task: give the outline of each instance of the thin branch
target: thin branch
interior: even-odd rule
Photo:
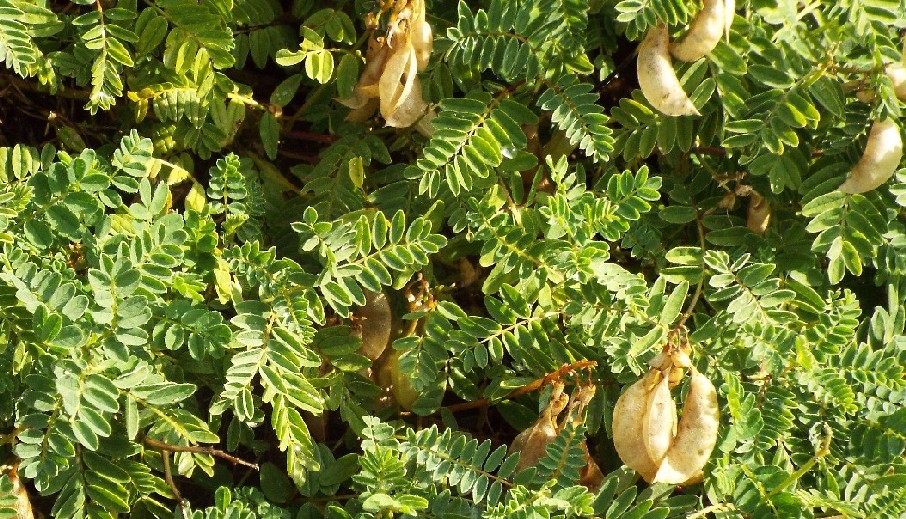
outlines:
[[[676,326],[675,329],[681,329],[692,314],[697,304],[702,292],[704,280],[704,272],[698,284],[691,300]],[[703,254],[704,254],[706,247],[703,224],[700,215],[696,218],[697,230],[701,249]]]
[[[596,361],[584,360],[570,364],[566,364],[557,370],[511,391],[501,400],[514,398],[540,389],[562,378],[571,372],[586,369],[591,369],[597,365]],[[444,408],[450,411],[455,412],[487,407],[491,402],[485,397],[473,401],[453,404]]]
[[[163,464],[165,480],[170,488],[174,498],[181,503],[183,502],[181,495],[173,479],[170,461],[170,452],[164,449],[161,454]]]
[[[143,442],[148,446],[159,449],[163,451],[174,452],[186,452],[211,455],[228,461],[235,465],[241,465],[252,468],[256,470],[260,467],[256,464],[248,462],[223,451],[209,446],[185,446],[173,445],[149,438],[144,438]]]

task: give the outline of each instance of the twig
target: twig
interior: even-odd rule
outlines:
[[[183,502],[181,495],[172,477],[172,473],[170,463],[170,452],[163,449],[161,454],[162,458],[165,480],[170,488],[174,498],[181,503]]]
[[[185,452],[205,454],[224,459],[235,465],[241,465],[252,468],[256,470],[260,467],[256,464],[248,462],[223,451],[209,446],[185,446],[173,445],[149,438],[144,438],[143,442],[147,445],[164,451],[173,452]]]
[[[596,361],[584,360],[570,364],[566,364],[557,370],[531,382],[513,390],[500,400],[514,398],[535,391],[560,379],[571,372],[583,369],[590,369],[597,365]],[[450,405],[444,408],[452,412],[456,412],[489,406],[490,402],[486,397],[473,401]]]
[[[702,292],[704,280],[704,273],[702,273],[702,277],[696,287],[694,294],[681,318],[674,329],[681,329],[692,314],[697,304]],[[696,220],[697,226],[697,230],[701,249],[704,255],[706,245],[705,242],[704,229],[702,221],[699,215]]]

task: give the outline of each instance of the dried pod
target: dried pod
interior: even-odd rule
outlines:
[[[566,407],[569,401],[569,396],[564,393],[564,386],[562,382],[557,382],[554,386],[549,403],[543,411],[537,421],[528,428],[520,433],[513,441],[509,448],[509,453],[520,452],[520,457],[516,470],[518,471],[534,465],[542,457],[546,454],[546,447],[557,437],[558,429],[557,418]]]
[[[424,0],[397,1],[389,18],[386,38],[372,38],[369,42],[365,70],[355,88],[353,96],[339,101],[352,109],[347,120],[362,121],[371,116],[377,106],[389,127],[408,127],[415,124],[418,131],[430,135],[433,131],[430,122],[434,115],[422,98],[422,88],[417,73],[427,66],[433,47],[433,37],[431,28],[426,19]]]
[[[653,369],[641,379],[629,387],[618,399],[614,407],[613,416],[613,437],[615,449],[623,463],[639,473],[647,481],[654,477],[658,466],[650,457],[644,441],[644,419],[648,406],[650,392],[658,380],[658,371]]]
[[[364,70],[355,87],[351,97],[338,100],[341,104],[353,109],[347,117],[348,120],[361,122],[370,117],[378,106],[378,83],[391,49],[386,45],[384,38],[371,38],[368,43],[368,49],[366,53],[366,62]]]
[[[733,21],[735,17],[735,0],[724,0],[724,29],[726,41],[729,42],[729,37],[730,31]]]
[[[359,308],[357,313],[361,321],[361,331],[362,345],[358,351],[373,361],[377,360],[384,352],[390,340],[392,321],[392,312],[386,296],[383,292],[373,292],[365,289],[366,304]]]
[[[18,476],[16,465],[9,471],[8,478],[13,485],[12,494],[16,496],[16,504],[15,506],[17,519],[33,519],[34,515],[29,495],[25,487],[22,483]]]
[[[696,61],[712,51],[720,40],[724,32],[727,15],[725,9],[724,0],[704,0],[703,7],[696,17],[682,41],[670,45],[670,52],[677,59],[688,62]]]
[[[765,198],[756,191],[753,190],[750,195],[747,216],[747,227],[754,232],[760,235],[765,233],[769,225],[772,214],[772,210],[770,205]]]
[[[637,70],[637,76],[643,94],[652,105],[656,109],[667,115],[673,116],[688,115],[700,115],[698,111],[684,91],[676,75],[668,50],[669,36],[665,25],[661,24],[650,28],[646,36],[638,47]]]
[[[648,396],[647,408],[643,420],[643,428],[642,433],[647,454],[654,464],[659,464],[668,451],[676,433],[677,421],[677,415],[676,406],[671,395],[669,385],[669,378],[662,372],[657,371],[660,380]]]
[[[886,73],[893,85],[893,89],[896,97],[902,101],[906,101],[906,66],[902,63],[894,63],[887,66],[885,70]]]
[[[863,193],[877,188],[887,182],[896,170],[902,158],[903,152],[903,143],[898,126],[890,119],[875,121],[872,125],[863,155],[853,168],[849,176],[838,189],[847,194]]]
[[[651,483],[683,484],[696,476],[703,468],[716,444],[719,424],[719,411],[716,390],[708,378],[700,373],[692,367],[690,386],[676,435],[672,444],[656,473]]]

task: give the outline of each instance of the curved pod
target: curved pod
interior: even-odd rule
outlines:
[[[644,420],[646,413],[651,384],[656,370],[651,370],[648,374],[628,388],[618,399],[614,407],[613,416],[613,435],[615,449],[623,463],[639,473],[646,481],[650,481],[657,470],[657,465],[649,456],[643,438]]]
[[[704,0],[703,8],[698,14],[682,41],[670,45],[670,52],[677,59],[688,62],[695,61],[703,57],[714,49],[724,33],[727,15],[725,8],[725,0]]]
[[[668,451],[676,433],[677,421],[677,415],[676,406],[671,395],[669,386],[670,380],[666,372],[661,372],[659,381],[654,389],[649,394],[646,413],[643,423],[643,435],[646,451],[649,457],[655,464],[659,464]]]
[[[906,65],[899,63],[892,63],[886,67],[885,71],[892,83],[894,92],[897,98],[906,103]]]
[[[877,188],[885,183],[895,172],[903,156],[903,143],[898,126],[890,119],[875,121],[872,125],[863,155],[854,167],[846,180],[840,185],[839,190],[848,194],[863,193]]]
[[[699,113],[684,91],[676,75],[669,53],[668,46],[669,40],[666,25],[659,25],[650,28],[646,36],[638,47],[637,70],[637,76],[643,94],[652,105],[656,109],[667,115],[673,116],[688,115],[699,115]]]
[[[719,423],[719,411],[716,390],[708,378],[700,373],[693,366],[690,386],[676,436],[670,448],[659,467],[652,483],[682,484],[697,476],[707,462],[716,443]]]
[[[732,24],[735,17],[735,0],[724,0],[724,30],[726,41],[729,42],[729,35]]]

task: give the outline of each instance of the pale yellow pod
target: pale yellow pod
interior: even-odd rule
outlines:
[[[675,72],[668,50],[669,38],[666,26],[661,24],[651,27],[638,48],[637,67],[637,77],[643,94],[653,107],[663,113],[670,116],[693,115],[700,115],[698,111],[684,91]]]
[[[747,213],[747,228],[760,235],[765,233],[769,225],[772,214],[772,208],[765,198],[756,191],[753,190],[749,198],[749,203]]]
[[[697,15],[682,41],[670,45],[670,52],[677,59],[688,62],[695,61],[703,57],[714,49],[724,33],[727,15],[725,9],[725,0],[704,0],[702,9]]]
[[[735,17],[735,0],[724,0],[724,29],[726,41],[729,42],[729,35],[732,24]]]
[[[559,431],[557,419],[569,402],[569,396],[564,393],[564,386],[561,381],[554,386],[550,401],[539,417],[537,421],[528,428],[520,433],[513,441],[508,449],[509,453],[520,452],[520,458],[515,469],[519,471],[535,465],[539,459],[545,456],[547,446],[556,439]]]
[[[872,125],[863,155],[853,168],[849,176],[838,189],[847,194],[863,193],[877,188],[885,183],[894,173],[899,165],[903,155],[903,143],[898,126],[890,119],[875,121]]]
[[[420,20],[413,23],[411,39],[416,52],[417,64],[418,71],[422,71],[428,64],[433,48],[433,37],[431,27],[427,21]]]
[[[716,389],[707,377],[699,373],[693,366],[691,374],[690,388],[687,395],[682,416],[680,420],[676,436],[651,483],[683,484],[698,474],[707,462],[716,444],[719,424],[719,412]]]
[[[892,83],[896,97],[902,101],[906,102],[906,66],[902,63],[892,63],[886,67],[885,71]]]
[[[670,393],[669,378],[665,373],[660,373],[660,380],[655,387],[649,394],[646,412],[643,424],[643,435],[646,451],[654,464],[659,464],[668,451],[676,434],[677,422],[677,415],[676,406]]]
[[[614,406],[613,419],[613,426],[614,446],[622,462],[640,474],[647,481],[653,477],[657,470],[657,465],[649,456],[643,440],[643,425],[652,381],[657,371],[652,369],[647,375],[630,386],[619,398]]]

